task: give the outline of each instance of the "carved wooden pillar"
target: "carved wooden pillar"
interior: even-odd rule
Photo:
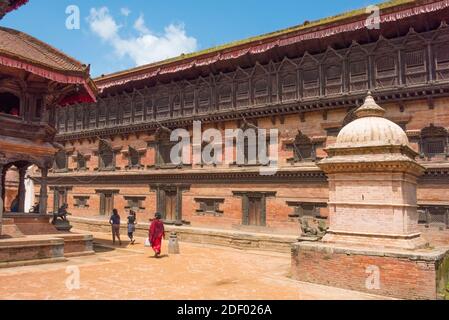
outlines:
[[[48,190],[47,185],[48,169],[47,167],[43,167],[42,169],[41,167],[41,186],[40,190],[39,207],[39,212],[42,216],[47,214],[47,210]]]
[[[18,189],[19,203],[18,212],[23,213],[24,213],[25,199],[25,191],[26,193],[25,186],[25,177],[27,169],[27,165],[24,165],[19,168],[18,167],[19,175],[19,184]]]

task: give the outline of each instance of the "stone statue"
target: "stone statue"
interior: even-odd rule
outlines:
[[[58,210],[58,211],[53,213],[53,217],[52,224],[55,225],[56,229],[59,231],[70,231],[72,227],[69,222],[67,218],[67,215],[71,215],[67,210],[68,206],[67,204],[63,204]]]
[[[309,216],[303,216],[299,218],[300,225],[302,233],[302,237],[308,237],[320,239],[325,235],[328,229],[325,219]]]

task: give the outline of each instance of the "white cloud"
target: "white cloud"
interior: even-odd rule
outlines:
[[[120,11],[123,16],[127,17],[131,14],[131,10],[129,8],[123,7],[125,8],[121,8]]]
[[[150,32],[148,28],[146,27],[143,15],[141,14],[137,20],[136,20],[134,24],[134,28],[142,34],[149,34]]]
[[[149,30],[145,23],[144,16],[140,15],[138,19],[134,22],[134,28],[137,32],[137,36],[122,37],[119,32],[121,27],[111,15],[107,7],[103,7],[98,9],[94,8],[91,9],[89,17],[87,18],[91,31],[114,48],[115,52],[119,58],[129,57],[137,66],[177,56],[183,53],[188,53],[197,50],[197,40],[193,37],[187,36],[184,25],[180,24],[170,24],[164,28],[164,33],[159,35]]]

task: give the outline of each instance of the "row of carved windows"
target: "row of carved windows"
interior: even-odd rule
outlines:
[[[447,28],[443,28],[436,32],[422,35],[412,32],[404,39],[389,40],[382,38],[373,44],[363,45],[354,44],[349,49],[335,50],[330,48],[326,53],[313,56],[307,53],[303,57],[295,59],[286,58],[280,63],[272,62],[264,66],[257,64],[254,68],[244,69],[239,68],[234,72],[201,78],[195,82],[182,81],[166,85],[160,84],[154,87],[99,99],[96,105],[78,105],[60,110],[58,114],[58,127],[61,132],[104,127],[114,125],[122,125],[156,119],[185,116],[195,113],[205,113],[215,110],[225,110],[233,108],[244,108],[254,105],[262,105],[276,102],[336,95],[346,92],[356,92],[365,91],[372,87],[379,88],[393,87],[402,84],[409,86],[426,83],[430,80],[449,80],[449,36]]]
[[[445,159],[449,156],[449,135],[448,130],[442,127],[437,127],[432,124],[430,126],[423,129],[417,141],[421,158],[429,160],[436,157],[441,157]],[[286,160],[290,163],[295,163],[311,161],[314,162],[320,160],[317,156],[317,148],[322,145],[315,142],[309,137],[301,132],[299,132],[293,141],[285,144],[286,149],[293,152],[293,157]],[[155,144],[156,156],[156,165],[161,167],[172,164],[171,157],[171,152],[173,147],[177,142],[170,141],[170,134],[166,133],[157,135],[157,143]],[[98,151],[99,164],[98,169],[101,171],[111,171],[116,169],[115,160],[116,152],[108,141],[100,139]],[[125,169],[144,169],[141,163],[141,159],[147,149],[138,150],[130,145],[126,153],[128,160],[128,164]],[[61,150],[55,155],[54,168],[54,172],[68,172],[68,156],[65,150]],[[246,165],[253,164],[258,164],[258,151],[255,147],[251,153],[248,143],[248,136],[245,135],[243,153],[244,162]],[[87,160],[89,157],[78,151],[72,158],[76,163],[76,171],[83,171],[88,170],[87,165]],[[267,151],[269,141],[267,139]],[[208,145],[204,143],[203,148]],[[215,156],[211,153],[211,157]],[[258,139],[257,134],[255,139]]]

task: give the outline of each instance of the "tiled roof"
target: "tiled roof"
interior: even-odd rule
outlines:
[[[88,74],[88,67],[45,43],[19,31],[3,27],[0,27],[0,55],[5,55],[11,58],[16,59],[43,67],[62,72]]]
[[[274,32],[230,43],[201,51],[188,54],[183,54],[180,56],[161,61],[106,75],[94,79],[97,85],[101,88],[110,86],[117,79],[121,79],[160,68],[169,67],[176,69],[170,66],[186,63],[196,59],[203,59],[207,60],[207,57],[212,57],[218,54],[224,54],[227,56],[232,56],[232,52],[237,51],[249,46],[263,46],[264,43],[272,42],[278,39],[285,39],[287,43],[289,37],[293,37],[299,34],[316,33],[322,32],[324,34],[333,27],[358,18],[366,18],[370,14],[366,12],[366,8],[362,8],[334,16],[311,22],[306,22],[300,25]],[[391,0],[376,5],[384,12],[398,10],[408,7],[411,7],[428,3],[445,3],[446,0]],[[265,45],[270,48],[273,46]],[[365,21],[363,20],[363,27]]]

